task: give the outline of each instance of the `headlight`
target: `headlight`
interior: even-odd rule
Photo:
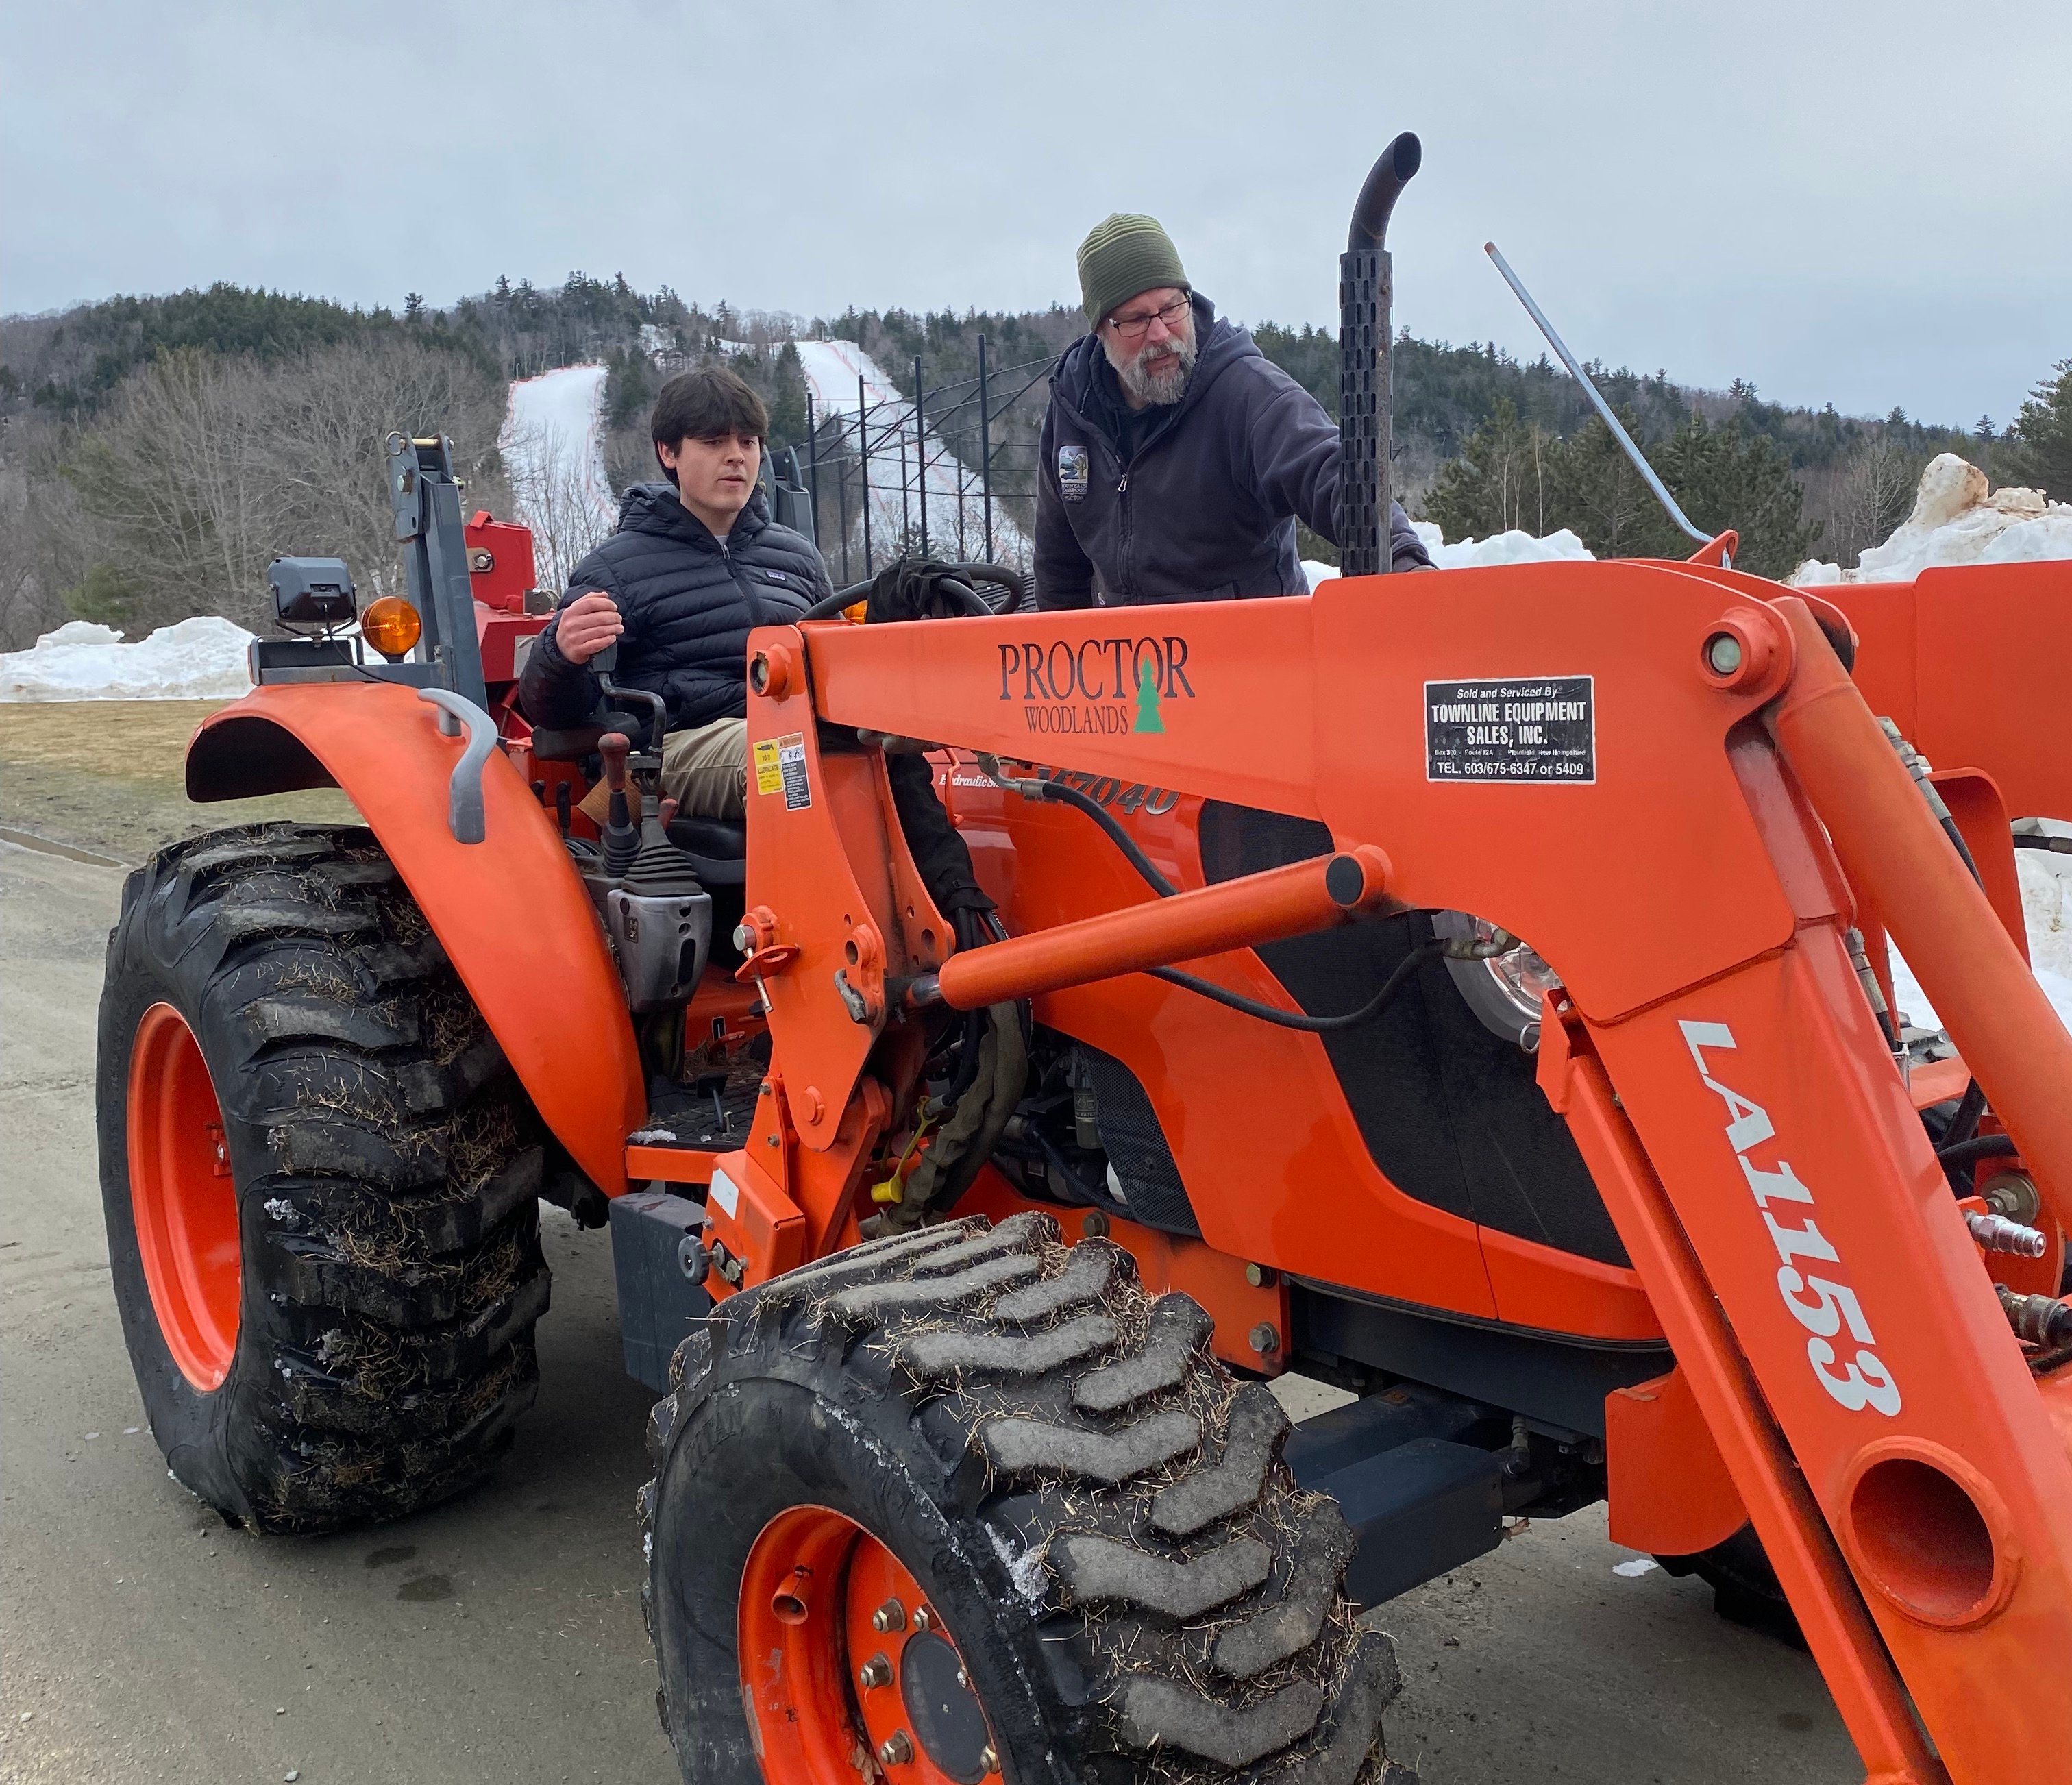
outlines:
[[[1543,993],[1560,985],[1560,977],[1532,948],[1522,944],[1506,952],[1485,960],[1445,960],[1447,969],[1470,1010],[1490,1032],[1528,1052],[1536,1051],[1540,1042]],[[1457,911],[1437,911],[1433,919],[1435,933],[1445,939],[1486,942],[1496,936],[1498,926],[1485,919]]]
[[[352,623],[356,610],[356,594],[347,566],[337,558],[284,557],[275,557],[268,566],[268,578],[278,620],[287,631],[325,635]]]

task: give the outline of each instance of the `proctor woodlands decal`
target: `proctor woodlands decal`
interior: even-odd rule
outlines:
[[[1190,648],[1183,637],[1167,635],[1089,639],[1077,642],[1005,644],[999,645],[1000,700],[1021,703],[1031,733],[1068,735],[1153,734],[1166,732],[1170,703],[1195,697],[1186,671]]]

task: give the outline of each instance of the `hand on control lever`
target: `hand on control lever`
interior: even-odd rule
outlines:
[[[616,644],[623,630],[623,619],[615,603],[604,592],[592,590],[561,608],[554,625],[555,642],[562,656],[572,664],[587,664],[602,673],[614,667]]]

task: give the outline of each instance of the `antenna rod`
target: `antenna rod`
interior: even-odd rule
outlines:
[[[1700,545],[1711,545],[1713,537],[1699,529],[1689,520],[1618,420],[1609,404],[1572,354],[1494,242],[1486,242],[1484,249],[1570,373],[1580,382],[1612,434],[1677,526]]]

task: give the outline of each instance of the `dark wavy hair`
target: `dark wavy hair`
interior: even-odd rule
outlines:
[[[659,464],[663,445],[677,450],[684,438],[709,440],[737,434],[750,434],[767,443],[770,423],[767,409],[758,393],[735,372],[724,366],[707,364],[679,373],[663,385],[651,417],[651,432]],[[673,484],[677,479],[664,464],[662,470]]]

